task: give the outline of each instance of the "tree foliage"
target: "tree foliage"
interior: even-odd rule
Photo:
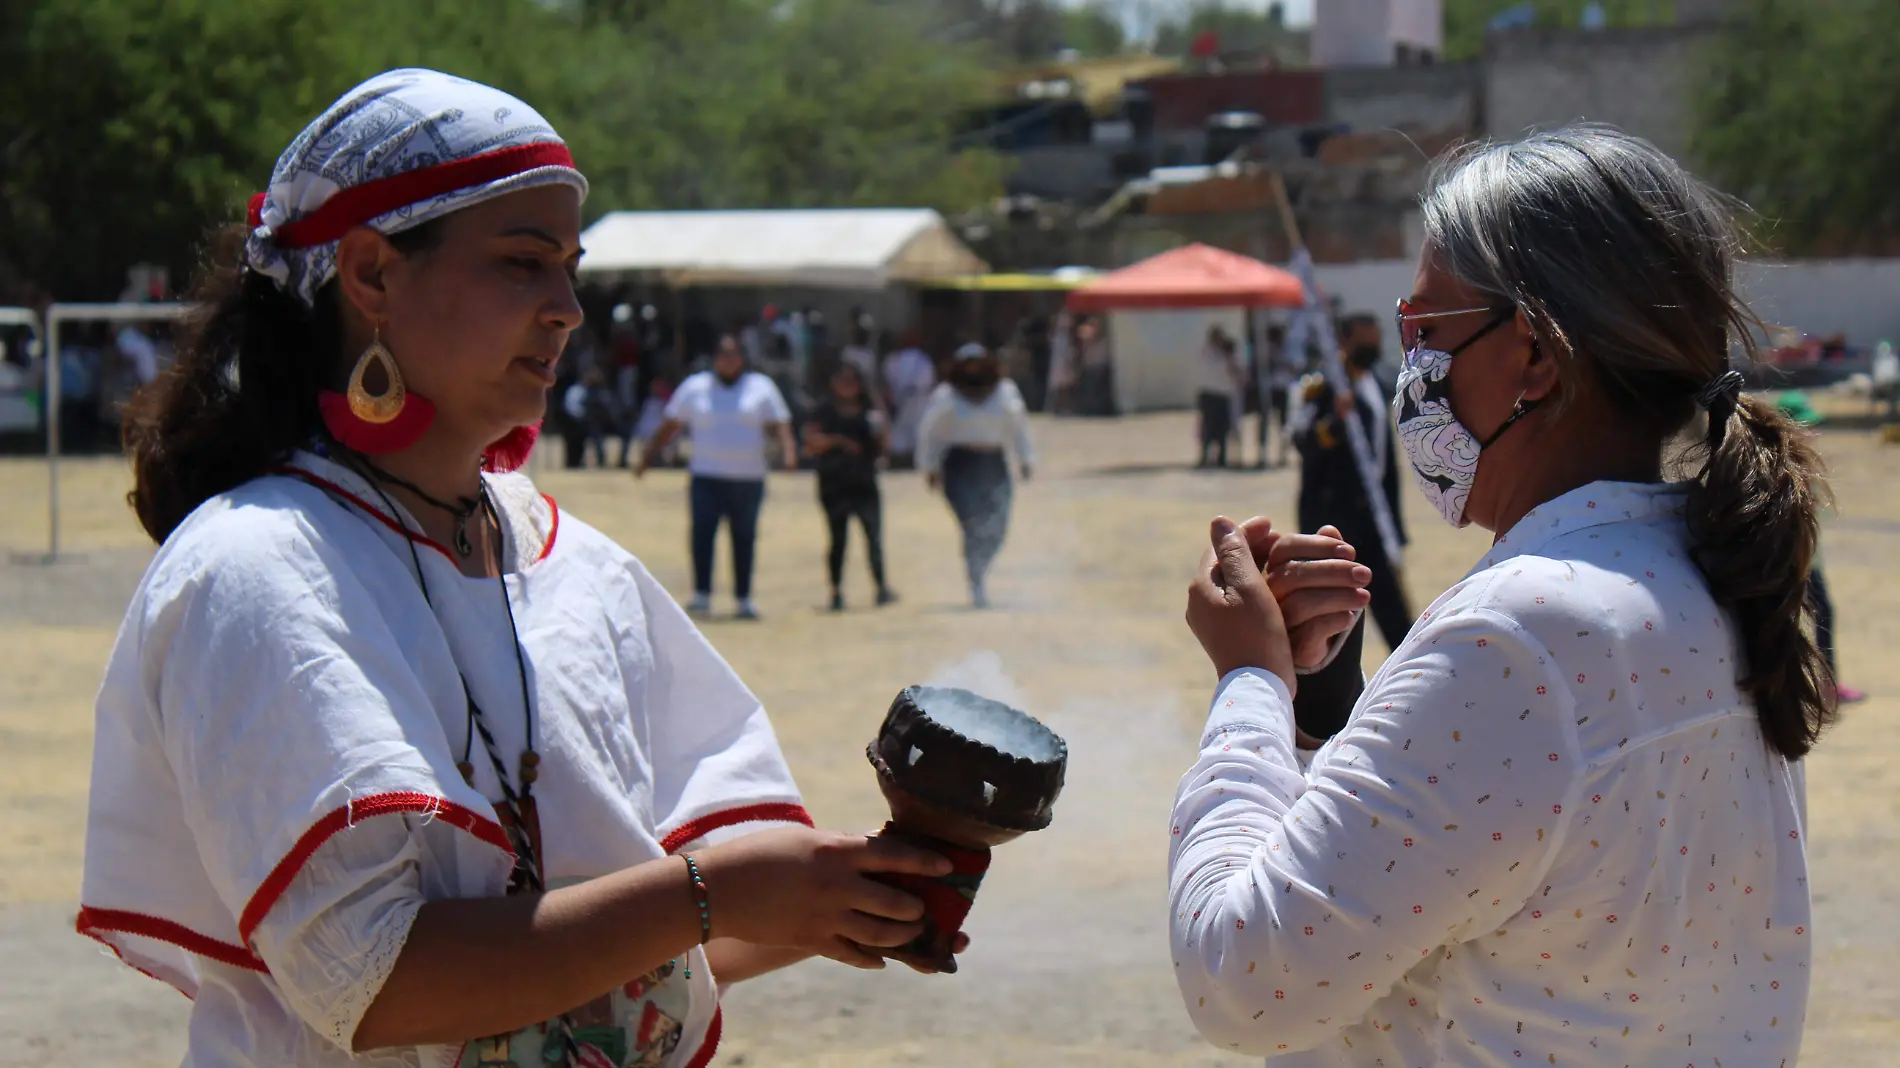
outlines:
[[[1068,9],[1064,13],[1063,45],[1087,57],[1105,57],[1120,54],[1129,48],[1125,27],[1115,7],[1104,0],[1093,0],[1093,2]]]
[[[1900,147],[1900,78],[1900,6],[1889,0],[1755,0],[1708,51],[1698,101],[1693,153],[1725,187],[1749,200],[1775,227],[1764,236],[1792,250],[1853,250],[1869,243],[1889,245],[1900,232]]]
[[[951,140],[967,110],[990,90],[983,53],[948,39],[929,5],[859,0],[324,0],[3,0],[0,9],[0,263],[65,299],[115,295],[128,264],[156,261],[185,274],[208,227],[238,218],[245,198],[265,183],[277,155],[298,130],[349,87],[380,71],[402,66],[430,66],[493,84],[528,100],[562,131],[594,186],[589,215],[617,208],[686,208],[904,204],[957,210],[989,198],[1000,185],[1000,163],[985,153],[958,149]]]
[[[1071,5],[1052,0],[896,0],[933,12],[943,38],[979,43],[995,62],[1006,64],[1031,64],[1047,61],[1067,49],[1090,57],[1109,56],[1123,51],[1127,44],[1120,7],[1130,0],[1093,0]]]
[[[1306,61],[1306,35],[1291,30],[1285,25],[1283,5],[1269,5],[1263,8],[1222,0],[1196,0],[1183,14],[1163,22],[1157,28],[1153,49],[1157,55],[1187,56],[1197,36],[1206,33],[1215,34],[1221,51],[1266,54],[1285,66],[1296,66]]]
[[[1506,11],[1528,2],[1533,8],[1536,26],[1577,27],[1590,0],[1444,0],[1444,59],[1454,62],[1477,59],[1482,55],[1486,33],[1492,21]],[[1674,20],[1674,0],[1601,0],[1609,27],[1664,24]]]

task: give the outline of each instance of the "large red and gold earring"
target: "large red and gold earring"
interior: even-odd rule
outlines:
[[[370,345],[365,348],[352,370],[345,394],[327,390],[319,392],[319,411],[331,436],[346,447],[369,456],[397,452],[418,441],[433,422],[435,407],[426,397],[408,390],[391,352],[380,342],[380,327]],[[372,366],[380,366],[386,383],[381,393],[371,393],[365,381]]]
[[[525,465],[538,438],[541,423],[525,426],[518,426],[485,450],[483,458],[484,470],[500,473],[513,472]]]

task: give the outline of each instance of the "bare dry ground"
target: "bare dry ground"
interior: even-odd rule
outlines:
[[[710,622],[709,636],[766,702],[820,824],[869,829],[884,813],[862,750],[898,688],[919,681],[961,681],[1042,715],[1071,741],[1070,781],[1052,829],[1003,847],[969,925],[975,943],[957,977],[857,973],[821,961],[739,987],[729,996],[725,1065],[1234,1065],[1197,1038],[1177,1001],[1163,929],[1166,823],[1174,781],[1189,761],[1211,678],[1180,620],[1184,584],[1213,514],[1292,516],[1294,475],[1189,472],[1191,420],[1167,415],[1094,422],[1039,422],[1043,472],[1019,492],[1016,522],[992,585],[997,611],[966,610],[949,512],[909,475],[887,480],[888,551],[903,604],[881,611],[823,612],[823,526],[808,476],[775,476],[763,522],[758,596],[765,623]],[[72,933],[89,767],[92,698],[124,604],[150,554],[122,501],[128,473],[117,460],[65,466],[66,561],[45,565],[45,468],[17,459],[0,468],[0,737],[9,774],[0,777],[0,1032],[0,1064],[177,1065],[188,1004],[167,988],[126,970]],[[1892,772],[1900,734],[1900,451],[1855,430],[1823,435],[1841,505],[1825,537],[1848,681],[1873,692],[1810,758],[1811,809],[1817,944],[1805,1063],[1820,1065],[1894,1065],[1900,1045],[1900,855]],[[633,550],[676,592],[688,587],[683,478],[668,472],[638,484],[620,472],[544,472],[543,489]],[[1408,496],[1414,539],[1405,577],[1418,608],[1482,554],[1483,534],[1450,531]],[[848,594],[862,607],[870,593],[855,546]]]

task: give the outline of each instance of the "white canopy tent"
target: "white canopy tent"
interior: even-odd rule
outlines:
[[[582,274],[604,279],[619,275],[658,275],[669,286],[783,286],[876,290],[895,282],[912,282],[987,271],[987,265],[965,246],[936,211],[927,209],[822,209],[739,211],[611,212],[583,232]]]

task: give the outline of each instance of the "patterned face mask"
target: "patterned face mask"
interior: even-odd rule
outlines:
[[[1454,357],[1516,315],[1508,310],[1449,352],[1426,348],[1422,338],[1415,340],[1405,355],[1392,403],[1399,439],[1417,483],[1444,519],[1455,527],[1467,526],[1466,505],[1476,477],[1480,453],[1538,404],[1518,398],[1508,419],[1487,439],[1481,441],[1452,414],[1448,375]]]

